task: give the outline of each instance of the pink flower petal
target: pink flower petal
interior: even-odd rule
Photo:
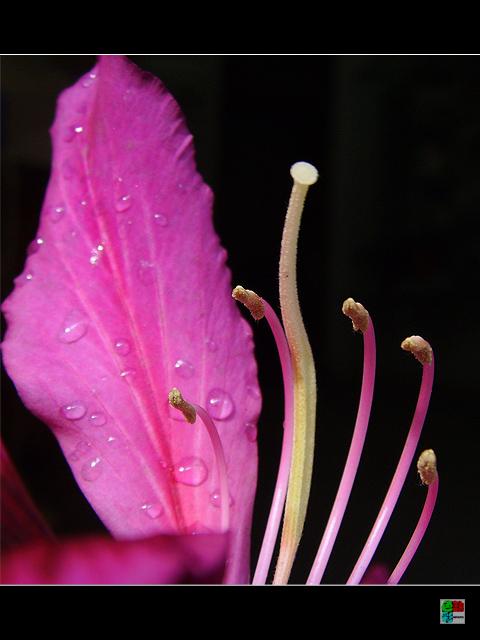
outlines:
[[[222,582],[225,568],[228,534],[210,534],[208,535],[161,536],[135,541],[116,541],[104,536],[93,536],[65,541],[57,544],[39,542],[21,547],[2,556],[1,584],[108,584],[112,585],[139,584],[183,584],[202,583],[217,584]]]
[[[212,226],[212,194],[196,171],[192,140],[177,104],[156,77],[144,73],[122,56],[102,56],[93,70],[60,96],[54,125],[52,170],[36,239],[32,243],[23,273],[17,278],[15,290],[2,306],[8,325],[3,350],[5,366],[26,406],[53,429],[81,489],[108,528],[117,538],[137,538],[160,534],[219,531],[218,485],[214,454],[207,434],[200,421],[190,426],[168,404],[168,391],[177,386],[186,400],[204,406],[216,421],[227,459],[231,503],[232,543],[231,579],[245,580],[252,508],[256,481],[256,444],[248,437],[261,411],[251,331],[233,302],[226,255]]]

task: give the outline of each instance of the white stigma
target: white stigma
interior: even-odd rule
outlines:
[[[318,172],[316,168],[311,164],[306,162],[301,161],[292,165],[290,170],[291,176],[296,182],[305,186],[311,186],[317,181],[318,177]]]

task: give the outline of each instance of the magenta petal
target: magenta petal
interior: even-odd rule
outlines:
[[[57,544],[41,542],[21,547],[2,556],[1,584],[68,584],[72,585],[87,584],[183,584],[187,583],[216,584],[221,583],[224,575],[228,536],[224,534],[210,534],[208,535],[162,536],[136,541],[116,541],[104,536],[93,536],[65,541]]]
[[[256,481],[256,445],[250,437],[261,409],[251,331],[233,302],[225,253],[212,226],[212,194],[196,171],[192,140],[177,104],[155,77],[141,71],[123,56],[102,56],[93,70],[60,96],[52,132],[53,148],[52,170],[36,237],[14,291],[2,306],[9,326],[2,346],[5,366],[26,406],[52,428],[84,494],[115,537],[122,538],[219,530],[218,485],[214,454],[207,434],[200,422],[189,426],[168,404],[168,392],[176,385],[188,401],[204,406],[216,421],[227,459],[231,507],[232,553],[229,578],[235,581],[246,579],[250,525]]]

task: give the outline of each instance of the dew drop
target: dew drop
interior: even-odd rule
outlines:
[[[41,246],[43,245],[44,241],[42,238],[36,238],[36,239],[32,241],[29,245],[27,249],[27,255],[31,255],[37,253]]]
[[[231,417],[235,410],[235,405],[229,393],[221,389],[215,388],[208,393],[206,410],[212,419],[225,420]]]
[[[222,504],[221,503],[221,495],[219,490],[212,492],[209,497],[210,504],[218,508],[221,508]],[[234,502],[232,497],[233,496],[229,495],[229,506],[232,506]]]
[[[65,418],[69,420],[77,420],[82,418],[86,413],[87,409],[82,403],[78,401],[74,401],[62,407],[61,411]]]
[[[91,253],[89,261],[90,261],[90,264],[94,265],[98,265],[103,255],[104,247],[103,245],[99,243],[94,247],[91,249]]]
[[[155,265],[150,263],[146,261],[141,261],[138,270],[138,276],[141,283],[145,285],[149,285],[154,283],[156,278],[156,274]]]
[[[245,433],[248,441],[252,442],[256,442],[257,440],[257,426],[254,424],[250,423],[246,423],[245,428]]]
[[[72,343],[77,341],[84,336],[88,329],[89,322],[85,315],[79,311],[75,310],[67,315],[57,336],[60,342],[65,343]]]
[[[102,472],[101,459],[96,457],[90,460],[83,465],[81,471],[81,476],[85,481],[92,482],[98,479]]]
[[[208,351],[212,353],[216,352],[218,350],[218,346],[216,342],[210,339],[209,338],[206,342],[206,346]]]
[[[87,88],[93,83],[96,78],[96,74],[88,74],[86,75],[85,75],[82,81],[82,83],[83,87]]]
[[[126,211],[130,208],[132,203],[130,194],[125,194],[116,201],[115,206],[115,210],[120,213],[122,213]]]
[[[167,217],[159,213],[155,213],[157,214],[154,214],[154,222],[157,226],[161,227],[165,227],[168,226],[168,221]]]
[[[69,142],[73,141],[73,140],[77,134],[82,132],[84,127],[80,126],[72,126],[74,125],[67,127],[64,132],[63,139],[65,142]]]
[[[91,446],[89,442],[85,441],[80,441],[77,445],[74,451],[69,457],[72,460],[77,460],[86,455],[90,452],[90,448]]]
[[[195,370],[193,365],[189,362],[185,360],[179,359],[175,364],[175,369],[179,376],[184,379],[190,379],[193,375]]]
[[[107,416],[102,412],[95,412],[90,415],[90,420],[91,424],[97,427],[100,427],[105,425],[107,421]]]
[[[114,348],[115,352],[119,355],[124,356],[128,355],[131,349],[131,346],[129,341],[123,338],[118,338],[114,343]]]
[[[63,216],[64,216],[65,210],[63,203],[61,203],[50,207],[49,212],[50,218],[53,222],[57,222],[60,221]]]
[[[122,447],[122,443],[120,439],[114,436],[109,436],[107,440],[107,443],[110,448],[115,449],[119,449]]]
[[[208,470],[204,462],[199,458],[192,456],[183,459],[174,466],[174,476],[177,482],[189,486],[198,486],[205,482],[208,476]]]
[[[253,381],[248,382],[246,386],[247,394],[251,397],[255,399],[260,399],[261,397],[261,392],[256,380],[251,380]]]
[[[131,382],[135,379],[137,374],[136,370],[132,369],[126,369],[122,371],[121,370],[120,376],[125,379]]]
[[[146,503],[141,506],[141,508],[148,517],[152,519],[155,519],[159,517],[163,514],[164,509],[162,504],[158,502],[153,503]]]

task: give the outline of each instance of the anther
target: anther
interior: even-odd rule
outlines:
[[[242,286],[236,286],[232,293],[232,297],[246,306],[255,320],[259,320],[263,318],[265,314],[264,304],[261,298],[253,291],[244,289]]]
[[[360,331],[363,333],[367,330],[369,323],[369,314],[362,304],[356,302],[351,298],[349,298],[343,302],[342,312],[352,320],[353,327],[355,331]]]
[[[431,365],[433,360],[432,349],[428,342],[419,336],[412,336],[405,339],[401,344],[401,348],[412,353],[422,365],[426,364]]]
[[[436,460],[436,455],[432,449],[427,449],[421,453],[417,463],[417,467],[420,478],[425,485],[429,485],[433,483],[436,479],[438,475],[437,471]]]
[[[183,399],[180,391],[176,388],[173,388],[169,393],[169,402],[172,407],[181,411],[185,418],[189,424],[194,424],[196,420],[196,412],[194,406]]]

